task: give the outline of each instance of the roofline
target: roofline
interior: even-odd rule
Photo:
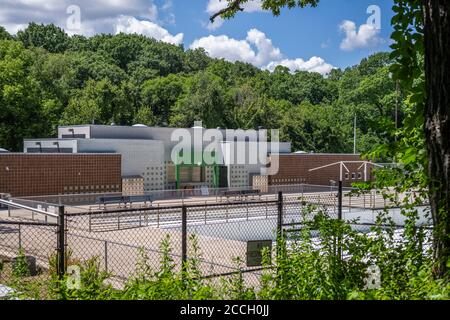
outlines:
[[[141,126],[136,127],[132,125],[113,125],[93,124],[88,124],[84,125],[68,125],[58,126],[58,128],[63,128],[82,127],[80,128],[87,127],[109,127],[122,128],[153,129],[166,129],[170,130],[183,129],[194,129],[196,128],[190,127],[183,127],[185,128],[177,127],[169,127],[167,126],[163,127],[153,126],[139,127]],[[252,130],[254,129],[244,129],[240,128],[236,129],[224,128],[216,129],[218,128],[203,128],[203,130],[219,130],[224,131],[229,130],[236,131],[240,130],[245,131]]]
[[[295,153],[289,152],[291,153],[280,153],[280,155],[287,156],[359,156],[360,158],[361,154],[345,153]]]
[[[24,139],[23,142],[30,141],[30,142],[37,141],[84,141],[88,140],[89,141],[96,140],[101,141],[101,140],[122,141],[145,141],[160,142],[164,142],[163,140],[153,139],[130,139],[122,138],[124,139],[112,138],[43,138],[41,139]]]
[[[15,155],[34,156],[47,155],[66,156],[74,156],[93,155],[114,155],[121,156],[122,154],[114,152],[107,152],[101,153],[97,152],[93,153],[47,153],[41,153],[35,152],[37,153],[12,152],[3,152],[5,153],[0,153],[0,156],[7,155]]]

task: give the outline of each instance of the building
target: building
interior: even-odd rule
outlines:
[[[224,130],[219,128],[207,130],[198,126],[191,128],[171,128],[149,127],[141,125],[131,126],[79,125],[81,126],[63,126],[58,128],[58,138],[52,139],[24,139],[24,153],[67,153],[78,154],[101,153],[113,153],[122,155],[122,177],[142,177],[144,191],[191,188],[198,188],[202,186],[215,187],[246,187],[251,185],[252,175],[259,175],[266,169],[267,156],[273,152],[280,153],[291,153],[291,143],[267,143],[265,131]],[[173,152],[182,144],[190,152],[174,156]],[[248,161],[258,152],[263,152],[264,162]],[[213,164],[205,160],[208,156],[214,159]],[[193,161],[173,161],[178,158],[183,159],[188,159]],[[245,161],[235,160],[244,155]],[[189,136],[190,140],[181,139],[182,136]],[[210,151],[213,146],[215,151]]]
[[[140,176],[123,176],[122,179],[122,195],[127,196],[143,195],[144,193],[144,178]]]
[[[89,182],[68,183],[59,180],[54,190],[48,186],[41,189],[35,187],[13,192],[24,195],[94,192],[121,191],[126,195],[136,195],[152,191],[174,189],[225,188],[252,187],[266,190],[272,185],[306,184],[329,185],[338,181],[340,171],[338,165],[327,167],[313,172],[309,170],[342,161],[351,162],[345,166],[350,170],[343,173],[344,185],[349,186],[354,182],[371,180],[370,168],[360,166],[361,156],[352,154],[331,154],[291,153],[291,143],[281,142],[268,143],[266,130],[253,131],[217,129],[205,129],[198,125],[191,128],[172,128],[150,127],[142,125],[129,126],[101,125],[79,125],[58,127],[58,137],[51,139],[24,139],[24,155],[16,159],[31,159],[23,170],[28,170],[20,179],[30,175],[37,179],[51,171],[53,166],[58,171],[62,166],[61,161],[71,163],[81,158],[86,164],[90,158],[103,159],[104,165],[113,171],[114,181],[103,182],[108,173],[99,169],[100,174],[92,173],[94,179]],[[40,168],[38,158],[47,164],[46,170]],[[72,178],[59,174],[59,179],[66,180]],[[11,184],[22,185],[16,180],[9,180]],[[115,160],[114,165],[108,156]],[[119,169],[113,167],[119,163]]]
[[[340,167],[339,162],[344,162],[345,168],[343,166],[343,185],[349,187],[354,183],[372,180],[371,167],[367,162],[363,162],[363,160],[359,154],[326,154],[304,153],[292,153],[290,154],[279,154],[269,156],[270,162],[277,161],[279,169],[276,173],[269,175],[253,176],[253,185],[263,190],[266,186],[281,185],[308,184],[315,185],[336,185],[340,178]],[[318,170],[309,171],[316,168]]]
[[[121,171],[121,156],[117,154],[50,154],[0,153],[0,193],[7,193],[14,197],[47,195],[104,193],[121,192],[122,188]]]

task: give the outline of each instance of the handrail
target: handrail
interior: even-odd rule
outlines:
[[[48,216],[58,218],[58,215],[56,214],[30,207],[16,203],[12,202],[13,201],[4,200],[0,199],[0,203],[5,205],[21,209],[24,209],[33,212]]]

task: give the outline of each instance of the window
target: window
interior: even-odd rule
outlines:
[[[349,173],[345,173],[345,180],[349,180]]]
[[[362,178],[362,173],[360,172],[358,172],[358,180],[361,180]]]
[[[354,173],[352,173],[352,180],[355,180],[356,178],[356,174]]]

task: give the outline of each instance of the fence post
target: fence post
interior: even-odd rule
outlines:
[[[104,244],[104,249],[105,259],[104,257],[105,270],[107,273],[108,269],[108,241],[105,241]]]
[[[342,220],[343,218],[342,214],[343,196],[343,182],[341,181],[339,181],[338,200],[338,220]],[[342,240],[340,235],[338,235],[337,242],[337,254],[340,259],[342,256],[341,240]]]
[[[18,228],[19,234],[18,233],[19,238],[19,249],[22,249],[22,243],[21,228],[21,224],[17,225],[19,226],[19,230]]]
[[[268,219],[268,206],[267,202],[265,202],[265,206],[266,220]]]
[[[341,181],[339,181],[338,192],[338,220],[342,220],[342,210],[343,192],[343,182]]]
[[[89,210],[88,216],[89,218],[89,233],[93,232],[92,231],[92,213],[90,208]]]
[[[279,191],[278,196],[278,208],[277,227],[277,235],[279,238],[282,234],[283,218],[283,196],[282,191]]]
[[[58,258],[58,275],[60,280],[62,280],[66,272],[66,268],[65,245],[66,245],[65,240],[65,210],[64,206],[59,206],[58,209],[58,238],[57,242]]]
[[[229,204],[229,200],[227,197],[226,212],[226,221],[228,224],[229,220],[229,216],[228,209]]]
[[[349,198],[349,212],[351,212],[352,206],[352,197],[350,193]]]
[[[249,220],[249,213],[248,202],[246,202],[246,216],[248,222]]]
[[[158,207],[157,212],[157,228],[161,227],[160,226],[160,206],[158,202],[157,209]]]
[[[183,205],[182,210],[182,266],[183,272],[187,261],[187,209],[185,205]]]

